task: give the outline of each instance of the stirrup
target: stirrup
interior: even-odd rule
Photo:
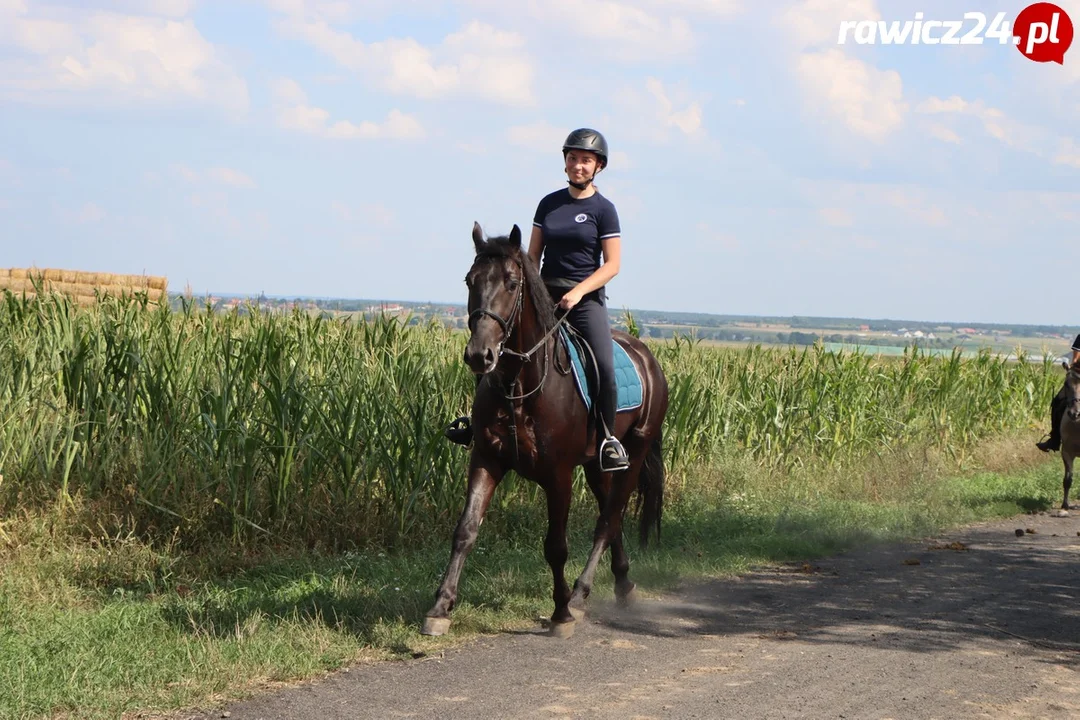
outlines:
[[[467,446],[471,443],[473,436],[473,432],[469,416],[461,416],[455,420],[445,429],[444,434],[446,438],[455,443],[460,445]]]
[[[621,443],[615,438],[610,436],[602,442],[599,452],[599,461],[601,470],[605,472],[613,472],[626,470],[629,466],[629,460]]]

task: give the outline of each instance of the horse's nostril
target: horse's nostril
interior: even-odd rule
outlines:
[[[493,364],[495,359],[494,352],[491,348],[488,348],[485,353],[485,360],[488,365]]]

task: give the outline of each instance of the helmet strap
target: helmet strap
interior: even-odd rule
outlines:
[[[600,168],[598,168],[593,174],[590,178],[583,183],[578,183],[571,180],[567,180],[568,184],[580,190],[586,190],[590,184],[592,184],[595,179],[596,175]]]

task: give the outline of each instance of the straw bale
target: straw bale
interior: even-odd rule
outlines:
[[[43,271],[42,276],[44,280],[51,281],[61,281],[63,272],[62,270],[49,268]]]
[[[79,276],[81,273],[74,271],[64,270],[66,271],[62,271],[60,280],[65,283],[72,284],[80,282]]]
[[[149,278],[149,288],[156,290],[163,291],[167,290],[167,277],[159,276],[156,276]]]
[[[87,306],[95,304],[98,301],[94,295],[89,295],[81,294],[75,296],[75,300],[78,305],[83,306]]]
[[[7,268],[0,268],[0,279],[10,278],[11,270]]]
[[[14,279],[25,279],[29,276],[27,270],[23,269],[11,269],[10,276]]]

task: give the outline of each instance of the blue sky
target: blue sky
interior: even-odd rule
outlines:
[[[308,295],[464,302],[474,219],[493,235],[528,227],[540,197],[565,185],[559,145],[571,128],[588,125],[605,132],[614,154],[597,187],[618,206],[623,228],[623,268],[609,288],[612,306],[721,313],[823,315],[981,322],[1080,323],[1069,280],[1080,249],[1080,48],[1071,48],[1063,65],[1033,63],[1009,46],[838,46],[836,36],[841,19],[961,19],[966,11],[1019,13],[1025,2],[934,2],[817,0],[761,3],[748,0],[459,0],[56,0],[0,0],[0,252],[3,264],[166,275],[172,290]],[[1080,0],[1059,2],[1080,24]]]

